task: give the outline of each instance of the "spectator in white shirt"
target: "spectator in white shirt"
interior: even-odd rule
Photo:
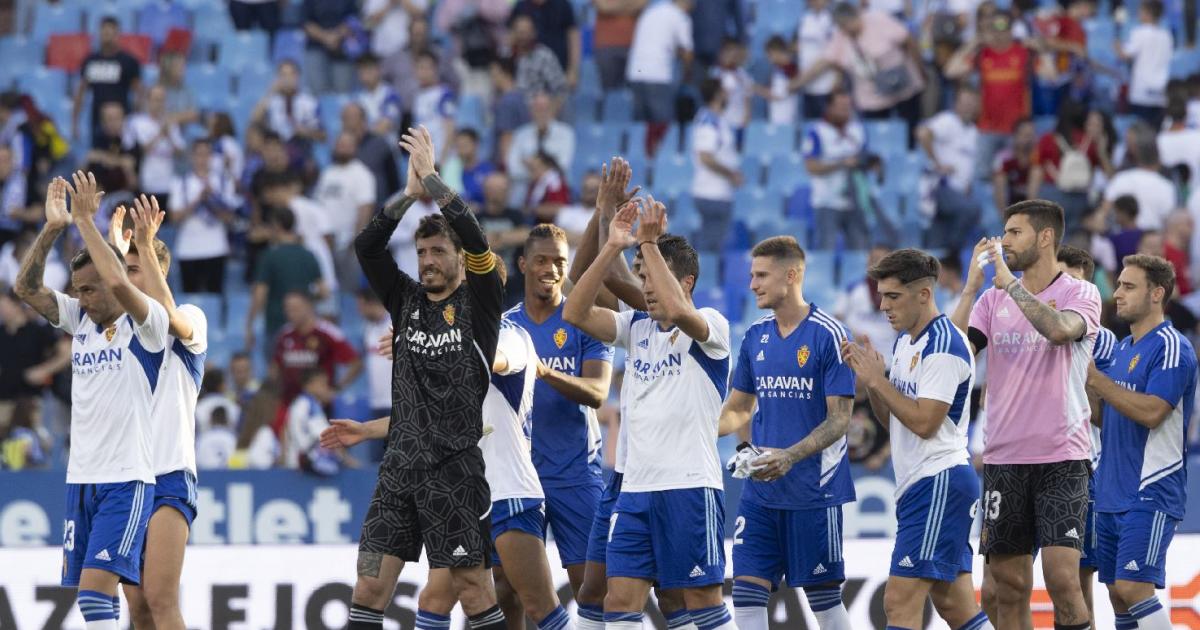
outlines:
[[[169,210],[172,222],[180,227],[173,252],[180,264],[183,292],[222,293],[226,260],[230,253],[228,226],[234,219],[234,181],[212,170],[212,149],[209,141],[201,139],[194,142],[191,151],[191,173],[172,179]]]
[[[1200,186],[1200,129],[1189,127],[1187,123],[1187,103],[1183,95],[1172,95],[1167,106],[1167,126],[1158,134],[1157,143],[1160,161],[1164,167],[1171,168],[1185,165],[1189,171],[1189,190],[1197,190]]]
[[[699,88],[705,107],[698,112],[694,125],[693,174],[691,192],[702,221],[700,230],[694,241],[699,251],[721,251],[732,216],[734,192],[742,183],[740,168],[740,156],[737,149],[734,130],[727,119],[722,116],[727,106],[727,95],[718,79],[706,79]]]
[[[737,138],[737,146],[742,147],[742,134],[750,119],[751,98],[754,82],[749,73],[744,67],[746,60],[746,46],[735,39],[729,38],[723,42],[718,57],[718,65],[712,69],[713,76],[720,80],[720,84],[725,94],[725,107],[720,116],[732,127]]]
[[[755,91],[758,95],[767,100],[768,122],[774,125],[789,125],[795,122],[799,113],[799,98],[791,86],[791,82],[798,74],[798,67],[790,46],[782,36],[774,35],[765,44],[767,59],[771,65],[769,83],[765,86],[758,86]]]
[[[245,165],[245,153],[235,131],[232,119],[229,114],[222,112],[214,112],[209,115],[207,120],[208,138],[212,145],[212,171],[220,173],[231,181],[237,182],[241,179]]]
[[[371,52],[381,58],[389,57],[401,51],[408,42],[409,25],[410,19],[424,16],[429,7],[429,0],[364,0],[362,7],[362,14],[364,18],[364,25],[371,30]]]
[[[302,195],[302,182],[294,176],[286,175],[279,177],[272,177],[264,186],[264,197],[268,205],[278,208],[288,208],[295,216],[295,231],[300,237],[303,244],[316,258],[324,281],[330,292],[330,298],[320,305],[319,310],[324,314],[329,313],[333,296],[339,287],[333,259],[334,231],[327,212],[321,204]]]
[[[26,197],[27,181],[25,174],[15,168],[13,151],[8,145],[0,145],[0,246],[14,239],[27,224],[35,224],[43,220],[40,210],[32,212],[28,210]]]
[[[917,137],[929,161],[928,171],[924,176],[926,215],[931,221],[925,235],[925,248],[957,248],[962,246],[979,220],[980,206],[973,196],[972,186],[977,158],[978,133],[975,122],[979,112],[979,96],[973,87],[962,85],[958,89],[953,110],[943,111],[924,122],[918,131]]]
[[[833,36],[835,26],[829,7],[829,0],[808,0],[798,28],[798,66],[801,74],[820,61]],[[803,87],[803,111],[806,118],[816,119],[823,115],[825,106],[831,93],[838,82],[838,74],[831,70],[823,73]]]
[[[176,155],[184,150],[186,144],[178,126],[166,109],[166,90],[157,84],[148,91],[145,111],[133,115],[127,123],[129,135],[140,152],[139,177],[139,191],[159,197],[161,202],[166,205],[174,170]]]
[[[682,59],[685,75],[693,59],[692,21],[689,14],[694,4],[693,0],[667,0],[647,7],[638,18],[630,51],[626,73],[634,98],[634,115],[636,120],[648,122],[647,153],[652,155],[674,116],[674,102],[682,78],[675,76],[674,70],[676,58]]]
[[[325,475],[337,472],[339,464],[337,455],[321,447],[319,443],[319,435],[329,424],[323,406],[332,403],[335,394],[326,373],[319,369],[313,369],[302,375],[303,391],[288,407],[283,443],[284,467],[298,469]]]
[[[1119,40],[1114,43],[1118,57],[1123,60],[1132,62],[1128,92],[1130,111],[1156,129],[1161,125],[1167,100],[1166,88],[1169,78],[1173,44],[1171,32],[1159,24],[1164,8],[1162,0],[1142,0],[1138,10],[1139,24],[1130,31],[1128,41],[1123,45]]]
[[[314,190],[315,199],[326,213],[334,234],[333,251],[334,262],[339,281],[342,286],[351,287],[358,285],[359,267],[352,245],[355,237],[365,226],[373,211],[376,200],[376,181],[370,170],[356,158],[357,142],[351,134],[343,131],[336,139],[332,154],[332,161],[321,173]]]
[[[372,132],[393,140],[401,123],[402,111],[402,104],[396,89],[382,80],[382,72],[379,59],[373,55],[365,54],[357,60],[357,69],[360,89],[354,99],[362,107]]]
[[[209,428],[202,430],[198,430],[195,444],[196,464],[198,469],[202,470],[225,469],[229,468],[230,461],[236,450],[237,440],[227,408],[223,407],[216,407],[211,415]]]
[[[276,79],[252,112],[252,120],[253,124],[262,124],[288,142],[299,141],[323,141],[325,136],[320,124],[317,99],[310,94],[300,89],[300,70],[295,61],[285,60],[278,65]]]
[[[845,246],[850,249],[864,249],[868,242],[868,226],[862,210],[851,198],[850,177],[852,171],[860,166],[861,157],[866,148],[865,130],[859,122],[852,119],[853,105],[849,92],[835,89],[831,94],[822,119],[815,121],[805,135],[802,147],[806,169],[810,175],[811,197],[815,228],[815,248],[832,249],[836,247],[839,235],[843,236]]]
[[[444,160],[450,153],[454,134],[457,105],[455,95],[450,87],[440,82],[438,74],[438,56],[430,50],[419,52],[415,62],[415,73],[419,87],[414,98],[412,109],[413,125],[424,125],[429,131],[437,151],[439,161]]]
[[[240,423],[241,417],[241,411],[237,403],[226,394],[226,375],[223,369],[212,367],[208,367],[204,374],[195,411],[195,420],[197,434],[206,431],[213,425],[213,420],[219,411],[223,413],[227,419],[231,430],[236,431]]]
[[[556,119],[557,104],[551,96],[543,92],[532,94],[529,101],[531,121],[517,129],[511,140],[505,163],[511,182],[510,205],[522,207],[531,181],[530,172],[532,160],[540,152],[548,153],[563,168],[569,170],[575,154],[575,134],[571,126]]]
[[[1126,160],[1131,167],[1117,173],[1109,182],[1104,191],[1104,209],[1108,210],[1114,200],[1123,195],[1132,195],[1138,201],[1137,227],[1142,230],[1162,230],[1167,217],[1178,206],[1177,193],[1174,183],[1159,173],[1160,165],[1156,134],[1150,127],[1140,120],[1129,127],[1126,137]]]

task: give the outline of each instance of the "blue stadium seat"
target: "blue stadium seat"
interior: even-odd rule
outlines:
[[[213,106],[215,110],[227,112],[233,120],[236,129],[242,134],[248,126],[255,107],[259,99],[253,95],[238,94],[229,96],[222,105],[219,103]]]
[[[767,179],[767,187],[786,197],[791,195],[798,187],[807,183],[808,179],[808,173],[805,167],[803,158],[797,153],[792,153],[774,156],[768,168]]]
[[[570,123],[578,124],[595,122],[599,120],[599,113],[600,103],[599,98],[595,95],[577,91],[569,96],[570,101],[569,105],[571,117]]]
[[[790,37],[794,34],[798,25],[803,7],[803,3],[792,0],[758,0],[757,5],[757,14],[755,22],[756,30],[760,30],[770,34],[785,34]]]
[[[19,88],[31,94],[37,103],[43,103],[55,98],[62,98],[67,96],[67,74],[62,70],[44,67],[35,67],[24,71],[16,78]]]
[[[232,74],[236,77],[236,94],[240,97],[247,97],[257,101],[263,96],[275,80],[275,68],[265,63],[255,63],[242,67],[240,71]]]
[[[768,158],[774,156],[791,154],[795,152],[795,145],[796,129],[794,125],[771,125],[764,121],[756,120],[750,122],[746,130],[743,149],[743,153],[747,155],[760,155]]]
[[[319,115],[322,127],[329,135],[335,133],[341,128],[340,117],[341,111],[345,104],[349,103],[351,99],[350,96],[341,94],[324,94],[318,97],[319,105]],[[326,143],[315,143],[314,148],[318,145],[323,145]]]
[[[277,31],[272,46],[272,61],[276,64],[284,60],[291,60],[303,66],[306,37],[303,31],[299,29],[283,29]]]
[[[226,35],[233,32],[234,28],[225,4],[208,1],[198,2],[190,8],[193,12],[193,21],[192,30],[198,43],[203,42],[209,45],[215,45]]]
[[[575,130],[577,155],[581,153],[587,155],[593,168],[599,169],[601,163],[610,161],[614,157],[621,153],[622,134],[624,130],[622,124],[607,121],[598,123],[590,123],[576,126]]]
[[[222,325],[222,314],[224,307],[224,299],[221,294],[203,293],[181,293],[176,296],[177,304],[191,304],[203,311],[208,323],[210,339],[219,337],[224,340],[226,327]]]
[[[478,95],[470,94],[462,94],[459,99],[456,116],[456,126],[464,128],[472,128],[482,132],[486,121],[486,109],[482,100]]]
[[[827,286],[837,290],[837,286],[835,282],[835,258],[833,250],[814,250],[806,250],[805,293],[809,294],[811,290],[819,286]],[[824,303],[820,305],[827,309],[831,308],[832,304]]]
[[[101,21],[107,17],[115,17],[123,31],[134,31],[137,27],[136,15],[133,6],[126,2],[120,2],[116,0],[91,0],[84,5],[86,12],[84,31],[95,36],[99,31]]]
[[[262,60],[269,58],[269,40],[267,34],[262,31],[238,31],[226,33],[217,40],[219,44],[218,59],[219,64],[236,72],[248,65],[261,64]]]
[[[740,169],[743,176],[744,186],[754,186],[756,187],[765,185],[764,181],[767,163],[757,155],[749,151],[743,151],[743,155]]]
[[[602,107],[602,120],[609,122],[631,122],[633,119],[633,98],[632,93],[628,90],[615,90],[605,94]]]
[[[202,109],[208,110],[217,108],[226,100],[231,92],[230,74],[227,69],[210,63],[189,65],[185,71],[185,79],[188,87],[196,97],[198,106]]]
[[[55,4],[51,4],[44,2],[38,2],[35,7],[31,34],[31,38],[36,42],[45,43],[51,34],[79,32],[83,27],[83,14],[81,8],[74,3],[62,2]],[[37,55],[41,56],[41,51],[37,50]]]
[[[908,135],[907,122],[898,120],[867,120],[863,122],[867,137],[867,145],[869,150],[882,156],[885,160],[900,153],[907,151]]]
[[[721,284],[725,289],[727,293],[745,294],[750,278],[751,262],[750,252],[743,250],[732,250],[725,252],[721,260]]]
[[[594,59],[586,59],[581,62],[580,69],[579,80],[576,92],[582,94],[598,98],[603,97],[603,90],[601,85],[597,67]]]
[[[5,87],[10,83],[10,79],[15,77],[30,67],[42,64],[43,51],[39,45],[27,37],[18,35],[7,35],[0,38],[0,56],[4,61],[0,66],[0,78],[4,78]]]
[[[684,155],[660,149],[655,158],[653,176],[654,190],[668,198],[674,197],[682,192],[690,189],[691,184],[693,167],[690,158]]]
[[[168,31],[174,28],[185,29],[190,29],[190,14],[187,9],[178,4],[167,2],[150,2],[141,7],[137,15],[137,32],[149,36],[156,46],[160,46],[163,42]]]
[[[744,223],[752,233],[764,225],[784,219],[782,200],[778,193],[761,187],[748,187],[744,186],[735,193],[734,208],[734,214],[737,219]]]
[[[646,155],[645,148],[647,129],[646,123],[642,122],[631,122],[626,126],[622,148],[622,154],[628,159],[632,156],[638,156],[644,159]]]

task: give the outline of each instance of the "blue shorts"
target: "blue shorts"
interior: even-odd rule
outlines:
[[[844,563],[842,557],[842,507],[834,506],[792,510],[766,507],[749,500],[743,495],[736,520],[733,544],[734,577],[754,577],[769,581],[774,589],[778,587],[784,575],[789,586],[794,588],[844,581]]]
[[[972,569],[972,551],[969,540],[973,522],[972,510],[979,498],[979,479],[971,466],[963,464],[919,480],[907,489],[897,502],[896,510],[898,526],[889,575],[912,578],[923,578],[952,583],[962,573],[970,573]]]
[[[723,491],[711,488],[687,488],[646,492],[622,492],[614,506],[607,548],[607,577],[624,577],[651,580],[663,589],[700,587],[725,583]]]
[[[597,506],[604,489],[599,479],[575,486],[554,488],[544,487],[546,510],[546,523],[553,536],[563,567],[584,563],[587,559],[589,539]]]
[[[1097,533],[1096,528],[1097,513],[1095,511],[1095,482],[1093,476],[1089,481],[1089,498],[1083,540],[1083,547],[1081,551],[1080,568],[1094,570],[1098,569],[1096,558]]]
[[[511,498],[493,502],[491,512],[492,562],[493,566],[501,566],[500,559],[494,542],[503,534],[510,531],[519,531],[535,536],[540,540],[544,540],[545,516],[545,511],[543,499],[537,498]]]
[[[146,530],[154,500],[155,486],[138,481],[98,484],[67,484],[66,514],[64,521],[63,561],[62,586],[78,587],[81,571],[85,568],[102,570],[118,575],[123,583],[140,584],[140,567]]]
[[[1097,542],[1095,555],[1099,579],[1102,583],[1111,584],[1118,580],[1152,584],[1158,589],[1165,589],[1165,562],[1167,551],[1179,522],[1163,512],[1138,510],[1119,513],[1100,512],[1096,518]]]
[[[178,470],[173,472],[156,476],[154,504],[152,514],[162,507],[170,507],[175,509],[183,515],[190,527],[197,514],[196,499],[196,477],[188,470]]]
[[[614,471],[605,486],[595,510],[589,538],[586,561],[605,565],[607,561],[607,546],[610,529],[611,516],[622,486],[623,478],[623,473]]]

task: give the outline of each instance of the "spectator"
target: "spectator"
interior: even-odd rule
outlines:
[[[1035,96],[1035,115],[1045,115],[1059,112],[1064,100],[1086,101],[1086,95],[1077,87],[1086,83],[1088,76],[1087,53],[1087,36],[1082,24],[1095,13],[1094,0],[1059,0],[1066,10],[1051,9],[1041,12],[1033,22],[1035,32],[1047,53],[1042,55],[1038,63]]]
[[[14,415],[15,407],[23,400],[37,399],[50,383],[53,376],[70,365],[71,347],[70,338],[59,334],[40,318],[35,319],[25,305],[8,289],[0,292],[0,347],[5,348],[0,354],[0,436],[6,432]]]
[[[330,388],[328,376],[319,370],[308,370],[302,377],[302,392],[288,405],[283,443],[283,464],[286,468],[302,470],[328,476],[336,473],[339,469],[338,459],[336,455],[320,446],[319,441],[320,433],[329,426],[327,412],[322,408],[331,404],[335,395]]]
[[[1175,184],[1159,173],[1160,166],[1155,132],[1147,125],[1140,121],[1134,123],[1127,131],[1127,160],[1132,167],[1116,173],[1106,187],[1104,193],[1105,204],[1111,203],[1120,196],[1131,195],[1137,199],[1138,204],[1137,226],[1143,230],[1162,230],[1167,217],[1177,206]]]
[[[248,185],[250,213],[250,229],[247,246],[247,281],[252,283],[255,260],[270,238],[272,230],[268,227],[268,202],[266,196],[266,187],[271,181],[286,177],[295,177],[286,145],[279,135],[271,131],[263,131],[262,136],[262,165],[250,176]],[[254,133],[247,132],[247,138],[251,137]]]
[[[331,295],[336,294],[339,287],[332,254],[334,243],[334,229],[325,208],[315,201],[304,196],[301,182],[294,177],[285,176],[271,179],[265,188],[265,194],[269,205],[274,208],[287,208],[295,215],[295,227],[305,247],[316,257],[321,271],[321,275]]]
[[[538,34],[533,19],[527,15],[518,15],[510,21],[509,45],[516,69],[516,86],[527,94],[537,92],[546,92],[558,99],[565,97],[568,89],[567,80],[561,64],[550,49],[538,41]]]
[[[391,315],[375,294],[368,288],[362,288],[357,295],[357,307],[364,321],[362,333],[363,353],[367,378],[368,400],[371,408],[369,417],[376,418],[390,415],[392,404],[392,361],[380,355],[378,351],[380,340],[391,336],[392,326]]]
[[[788,87],[795,92],[803,85],[795,81],[799,76],[820,62],[834,35],[834,24],[832,15],[829,9],[829,0],[809,0],[798,27],[798,56],[797,61],[799,73],[791,76],[792,84]],[[818,73],[803,86],[802,106],[805,118],[817,119],[822,116],[830,94],[839,81],[839,74],[831,69]]]
[[[165,108],[167,116],[176,124],[183,126],[199,121],[200,117],[192,91],[187,86],[185,80],[186,76],[185,71],[186,59],[182,53],[176,52],[163,52],[159,60],[160,72],[157,83],[165,90]]]
[[[937,284],[941,296],[941,306],[940,311],[944,313],[953,313],[961,300],[964,283],[963,271],[961,259],[958,254],[948,254],[939,259],[940,267]]]
[[[37,182],[32,173],[37,169],[34,163],[36,150],[32,124],[22,104],[23,97],[17,92],[9,91],[0,93],[0,145],[10,149],[13,168],[30,178],[26,195],[33,192],[32,186]]]
[[[1143,0],[1138,7],[1138,24],[1129,32],[1128,43],[1114,42],[1117,55],[1122,61],[1132,61],[1129,77],[1128,98],[1131,113],[1139,117],[1154,129],[1161,128],[1167,97],[1166,91],[1173,52],[1173,39],[1170,31],[1159,24],[1164,9],[1162,0]]]
[[[978,24],[976,37],[956,52],[945,67],[946,77],[952,79],[962,79],[972,71],[978,71],[981,97],[981,109],[978,122],[979,138],[977,172],[981,180],[992,168],[996,155],[1015,133],[1019,123],[1030,116],[1030,85],[1033,55],[1030,50],[1013,38],[1011,18],[1005,13],[998,13],[986,23]]]
[[[526,95],[516,87],[514,62],[509,58],[499,58],[490,64],[490,74],[495,95],[492,105],[492,130],[494,134],[494,155],[503,160],[508,154],[513,134],[519,128],[529,122],[530,118]]]
[[[218,173],[224,178],[235,183],[239,181],[245,168],[245,155],[241,145],[238,141],[232,119],[226,112],[214,112],[209,114],[206,126],[208,133],[207,139],[212,148],[212,172]]]
[[[925,121],[918,131],[918,139],[928,158],[930,172],[923,187],[931,193],[923,202],[931,222],[925,234],[925,246],[931,248],[949,248],[955,252],[970,238],[980,217],[980,206],[972,194],[977,162],[978,136],[975,121],[979,113],[979,94],[971,87],[964,85],[959,87],[953,110],[944,111]]]
[[[831,12],[837,28],[821,59],[804,71],[797,81],[800,85],[806,85],[827,70],[839,69],[850,75],[855,103],[864,119],[885,119],[897,114],[907,122],[910,130],[910,146],[919,116],[919,99],[925,83],[919,68],[921,61],[918,47],[903,24],[888,14],[870,10],[863,11],[845,2],[839,2]]]
[[[718,57],[718,66],[712,70],[712,75],[718,78],[725,95],[725,106],[720,115],[734,131],[737,147],[741,148],[744,129],[750,119],[750,103],[754,82],[744,65],[746,61],[746,48],[741,42],[728,38],[723,44]]]
[[[574,89],[578,82],[580,65],[582,57],[582,39],[580,29],[575,17],[575,9],[570,0],[519,0],[515,5],[510,16],[510,24],[521,15],[531,18],[538,42],[547,47],[554,55],[565,74],[565,79],[568,89]]]
[[[397,138],[397,131],[401,123],[402,108],[399,96],[393,87],[383,82],[379,59],[373,55],[367,54],[357,60],[358,77],[360,89],[354,100],[364,109],[368,124],[372,132],[393,141]],[[413,0],[402,0],[409,3]]]
[[[634,98],[634,116],[636,120],[647,122],[646,153],[652,156],[674,116],[675,97],[684,78],[674,76],[675,60],[682,60],[684,77],[688,74],[693,56],[693,43],[692,22],[689,13],[695,4],[693,0],[667,0],[649,6],[640,14],[635,27],[626,73]]]
[[[36,225],[42,219],[40,210],[30,210],[27,205],[26,192],[26,180],[23,174],[15,169],[13,153],[9,146],[0,145],[0,247],[16,238],[19,233],[28,226]]]
[[[1029,199],[1028,185],[1034,164],[1037,141],[1035,125],[1031,119],[1023,119],[1016,124],[1010,146],[997,154],[992,172],[993,192],[994,201],[997,209],[1002,215],[1007,206]],[[952,312],[944,308],[942,312]]]
[[[885,365],[890,363],[892,350],[896,336],[886,317],[879,309],[881,301],[876,282],[867,275],[849,285],[838,294],[833,309],[834,316],[845,325],[856,339],[866,338],[885,358]],[[868,253],[866,269],[871,268],[890,252],[889,246],[873,245]]]
[[[254,374],[253,365],[250,355],[243,351],[234,352],[230,360],[229,373],[232,386],[227,393],[228,397],[243,408],[258,391],[260,386]]]
[[[125,111],[121,102],[111,101],[101,106],[101,123],[98,130],[94,132],[92,148],[85,156],[86,169],[94,173],[101,187],[111,197],[117,191],[131,192],[137,188],[137,179],[136,168],[138,157],[137,148],[131,136],[127,132]]]
[[[534,223],[555,223],[560,209],[570,202],[570,191],[561,168],[554,158],[544,151],[538,151],[529,162],[530,183],[525,202],[525,207],[532,216]]]
[[[423,18],[430,5],[429,0],[364,0],[362,11],[364,25],[371,30],[371,51],[377,58],[388,58],[403,50],[409,41],[410,19]]]
[[[490,160],[479,156],[479,134],[475,129],[464,128],[458,130],[455,137],[455,157],[451,160],[452,166],[443,170],[454,170],[461,173],[461,187],[462,195],[465,200],[474,206],[483,201],[483,183],[486,177],[497,169]]]
[[[600,174],[594,170],[589,170],[584,175],[579,186],[579,194],[577,202],[562,207],[555,218],[554,224],[562,229],[567,235],[569,245],[573,247],[577,245],[594,215],[601,181]]]
[[[691,41],[695,41],[695,57],[700,70],[698,77],[706,77],[708,69],[716,63],[722,43],[727,39],[742,41],[746,40],[746,28],[740,0],[705,0],[691,4],[692,22]]]
[[[169,210],[172,222],[180,227],[173,253],[179,261],[184,293],[223,293],[226,262],[231,252],[228,234],[229,225],[234,221],[235,191],[233,181],[212,170],[212,148],[208,140],[198,140],[193,143],[191,151],[191,171],[185,175],[175,178],[171,186]]]
[[[439,162],[448,157],[450,150],[449,139],[453,137],[457,107],[456,98],[451,88],[440,81],[437,71],[439,57],[434,53],[427,50],[418,54],[415,66],[415,71],[419,88],[414,98],[412,111],[413,125],[424,125],[429,131],[435,146],[439,152]]]
[[[850,173],[859,166],[861,157],[866,147],[866,133],[858,121],[852,120],[853,106],[848,92],[837,90],[831,94],[823,118],[813,123],[804,137],[802,152],[805,158],[805,167],[810,175],[811,195],[815,227],[815,247],[822,249],[832,249],[836,247],[839,235],[843,237],[845,246],[850,249],[864,249],[867,245],[868,226],[863,210],[850,196]]]
[[[575,133],[570,125],[556,120],[557,106],[553,98],[544,92],[532,94],[529,100],[530,122],[515,131],[505,159],[506,168],[514,188],[510,193],[510,204],[519,205],[525,201],[531,181],[531,162],[537,153],[544,152],[551,156],[558,165],[572,165],[575,152]]]
[[[213,408],[209,428],[202,430],[198,427],[195,445],[196,459],[196,465],[199,470],[221,470],[230,468],[230,462],[237,448],[237,436],[233,428],[228,409],[223,407]]]
[[[269,379],[243,408],[242,414],[243,422],[238,434],[237,449],[230,461],[230,468],[241,469],[267,469],[276,465],[280,459],[281,449],[273,424],[277,419],[280,406],[278,383]]]
[[[1029,198],[1043,198],[1057,203],[1063,208],[1068,232],[1079,229],[1082,219],[1089,209],[1088,191],[1097,169],[1110,176],[1113,171],[1110,156],[1111,144],[1102,124],[1089,121],[1089,114],[1084,105],[1067,100],[1060,109],[1055,129],[1042,135],[1037,147],[1034,167],[1031,171],[1028,192]]]
[[[505,173],[497,171],[485,176],[483,187],[483,201],[476,216],[488,238],[489,246],[503,259],[515,263],[514,253],[523,245],[528,232],[528,219],[522,211],[509,205],[509,179]],[[508,282],[514,282],[520,274],[515,274]]]
[[[315,256],[301,243],[299,235],[295,231],[296,215],[285,207],[273,209],[270,217],[271,237],[271,247],[260,256],[256,266],[251,305],[246,314],[245,343],[247,349],[252,349],[256,343],[254,325],[260,312],[265,314],[264,333],[268,341],[273,341],[277,332],[284,324],[283,299],[286,294],[296,292],[307,292],[319,298],[329,295],[329,288],[322,278],[321,269]]]
[[[771,125],[789,125],[795,123],[799,110],[799,98],[791,88],[791,82],[799,75],[795,59],[787,42],[780,35],[772,35],[765,45],[767,58],[771,65],[771,71],[768,85],[756,87],[755,93],[767,101],[767,120]]]
[[[14,287],[21,263],[36,237],[37,232],[33,230],[25,230],[17,235],[15,239],[0,247],[0,285]],[[65,293],[69,288],[69,277],[67,269],[58,252],[57,248],[52,248],[47,259],[44,276],[44,286]]]
[[[292,60],[283,60],[277,67],[276,79],[255,107],[251,119],[254,124],[263,124],[286,142],[306,143],[324,141],[324,135],[318,114],[318,102],[312,94],[301,90],[300,81],[300,67]]]
[[[1188,126],[1186,113],[1187,101],[1180,95],[1170,97],[1167,109],[1167,124],[1157,135],[1157,145],[1161,163],[1166,167],[1171,168],[1187,166],[1189,176],[1186,180],[1190,191],[1200,190],[1200,130]]]
[[[867,402],[855,402],[846,435],[847,443],[847,454],[850,462],[861,465],[870,471],[877,471],[885,465],[890,458],[890,442],[887,432],[874,416]]]
[[[284,309],[287,323],[280,331],[274,343],[272,365],[280,378],[282,401],[286,406],[302,391],[304,384],[302,378],[305,372],[315,369],[324,373],[334,383],[338,366],[344,368],[341,378],[336,380],[335,394],[350,386],[361,372],[363,365],[360,357],[337,326],[317,316],[311,297],[305,292],[291,292],[284,297]]]
[[[145,111],[134,114],[129,120],[127,132],[131,141],[136,147],[139,158],[139,184],[137,188],[140,192],[158,197],[163,207],[168,207],[176,156],[185,149],[186,144],[177,122],[166,110],[166,89],[157,85],[148,90]]]
[[[1191,265],[1190,247],[1194,232],[1195,225],[1190,215],[1185,211],[1171,212],[1167,219],[1162,233],[1164,257],[1175,267],[1176,277],[1177,296],[1181,297],[1189,294],[1193,291],[1190,285]]]
[[[1122,195],[1114,200],[1111,205],[1115,228],[1109,237],[1113,247],[1113,252],[1116,263],[1114,270],[1114,276],[1118,276],[1123,268],[1123,261],[1126,256],[1138,253],[1138,248],[1142,238],[1143,231],[1138,225],[1139,206],[1136,197],[1129,195]]]
[[[357,159],[364,164],[373,176],[375,185],[375,201],[385,199],[394,191],[400,189],[399,170],[393,145],[378,135],[371,133],[367,127],[365,113],[361,105],[354,103],[348,103],[343,108],[341,115],[342,133],[351,135],[355,140]]]
[[[594,0],[595,16],[593,40],[593,54],[596,64],[602,89],[606,92],[626,87],[625,73],[638,15],[648,5],[648,0]]]
[[[353,81],[353,71],[344,49],[345,42],[352,35],[350,22],[352,18],[357,21],[357,3],[353,0],[304,0],[301,11],[301,22],[307,38],[304,61],[308,88],[314,94],[323,94],[331,92],[350,93]]]
[[[415,68],[418,55],[424,51],[436,48],[437,44],[429,38],[429,23],[425,17],[413,17],[409,24],[408,44],[398,52],[383,60],[385,78],[390,81],[397,91],[403,108],[407,111],[412,108],[419,89]],[[457,86],[457,76],[450,55],[443,55],[438,58],[438,75],[440,82],[452,87]]]
[[[213,426],[214,417],[219,414],[223,415],[227,421],[230,431],[236,430],[241,418],[239,405],[227,395],[226,389],[225,372],[218,367],[208,366],[205,370],[195,411],[196,433],[203,433]]]
[[[332,161],[321,173],[313,193],[316,200],[325,212],[333,233],[333,259],[340,287],[354,287],[359,285],[360,270],[353,248],[354,237],[364,228],[373,213],[376,200],[376,184],[373,173],[356,157],[357,145],[355,137],[347,132],[342,132],[336,139],[332,154]]]
[[[728,106],[727,101],[728,96],[718,79],[707,79],[700,85],[700,92],[705,106],[697,115],[694,127],[693,172],[691,192],[702,220],[700,230],[694,239],[698,250],[709,252],[721,251],[732,217],[734,190],[742,185],[739,154],[736,146],[735,131],[723,114]]]
[[[236,29],[241,31],[256,29],[265,30],[273,39],[275,32],[280,28],[282,3],[277,0],[230,0],[229,7],[230,16]]]
[[[81,75],[74,95],[71,134],[72,139],[79,139],[79,116],[83,107],[85,91],[91,93],[91,126],[93,138],[101,127],[102,110],[107,103],[119,103],[124,113],[132,110],[135,96],[140,89],[141,67],[135,58],[122,50],[119,45],[120,25],[114,17],[106,16],[101,20],[100,29],[99,49],[87,57],[81,67]]]

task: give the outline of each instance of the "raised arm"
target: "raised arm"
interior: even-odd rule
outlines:
[[[581,276],[572,293],[572,298],[565,302],[563,316],[566,321],[576,326],[595,339],[611,345],[617,338],[617,319],[614,311],[595,304],[609,266],[623,251],[634,243],[633,224],[637,217],[637,205],[631,202],[622,207],[614,217],[608,239],[594,261]]]
[[[643,256],[644,274],[652,281],[656,291],[656,297],[668,320],[678,326],[685,334],[700,343],[707,342],[710,333],[708,322],[700,313],[670,268],[659,250],[657,240],[666,230],[667,219],[665,207],[651,197],[639,199],[643,208],[637,234],[638,245]]]
[[[402,194],[370,219],[354,241],[356,256],[371,288],[392,313],[395,303],[404,292],[417,289],[417,283],[401,271],[388,248],[388,244],[396,228],[407,211],[425,191],[414,172],[411,159],[408,168],[406,186]]]
[[[750,423],[757,405],[757,399],[755,394],[741,391],[735,388],[730,388],[729,395],[722,408],[719,418],[718,436],[724,436],[735,432]]]
[[[74,187],[69,190],[72,201],[72,219],[82,238],[101,279],[121,305],[139,326],[144,323],[149,314],[150,308],[146,295],[137,289],[129,279],[125,268],[114,247],[107,243],[95,223],[95,217],[103,192],[99,190],[94,174],[78,171],[73,175]]]
[[[537,365],[537,378],[549,385],[566,398],[576,403],[597,409],[601,406],[607,397],[611,383],[612,367],[610,362],[599,360],[586,360],[583,364],[580,376],[574,376],[550,368],[540,361]]]
[[[961,331],[966,332],[969,327],[969,323],[976,297],[984,281],[983,271],[978,265],[978,257],[990,248],[994,247],[994,240],[984,237],[975,246],[971,260],[969,261],[967,277],[966,281],[955,309],[950,315],[951,322]],[[971,349],[974,354],[978,351],[972,343]]]
[[[15,294],[52,324],[57,324],[60,318],[56,298],[52,290],[44,286],[43,281],[47,258],[57,238],[70,225],[71,219],[66,207],[66,181],[61,178],[55,178],[49,184],[45,203],[46,221],[21,263],[14,287]]]
[[[996,267],[995,286],[1006,292],[1018,306],[1024,316],[1037,331],[1054,345],[1064,345],[1080,339],[1087,333],[1087,325],[1083,316],[1076,312],[1068,310],[1060,311],[1039,299],[1023,287],[1008,267],[1003,256],[997,256],[992,251],[989,256]]]
[[[144,267],[145,287],[148,296],[163,305],[168,315],[169,329],[171,335],[184,341],[192,341],[194,333],[192,320],[180,313],[167,282],[167,270],[162,268],[155,253],[156,235],[165,217],[165,213],[161,211],[156,198],[142,195],[140,199],[135,199],[131,215],[134,222],[133,241],[136,245],[139,253],[139,262]],[[125,213],[121,206],[114,214],[113,221]]]

